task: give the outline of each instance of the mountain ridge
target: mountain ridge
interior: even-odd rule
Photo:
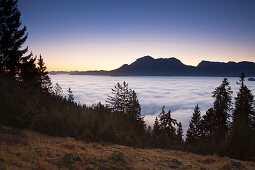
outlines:
[[[246,76],[255,76],[255,63],[248,61],[235,62],[231,61],[227,62],[219,62],[202,60],[197,66],[193,66],[184,64],[178,59],[173,57],[169,58],[158,58],[156,59],[150,56],[145,56],[135,60],[132,64],[124,64],[120,67],[116,69],[109,71],[99,70],[101,71],[82,71],[60,72],[49,72],[52,74],[61,74],[65,73],[73,75],[97,75],[120,76],[229,76],[231,77],[240,76],[243,71]]]

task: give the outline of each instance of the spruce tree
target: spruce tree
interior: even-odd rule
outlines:
[[[15,0],[1,0],[0,3],[0,70],[10,73],[8,74],[13,78],[15,78],[17,73],[19,73],[20,66],[22,62],[22,57],[28,50],[28,47],[24,48],[26,49],[21,49],[27,38],[26,28],[24,25],[24,27],[20,29],[21,25],[21,23],[20,18],[21,14],[17,7],[17,1]],[[24,61],[28,61],[33,62],[27,58],[31,57],[32,56],[28,55],[26,59],[23,59]],[[23,68],[25,67],[24,65]]]
[[[73,102],[74,99],[72,91],[70,87],[69,87],[67,91],[68,92],[68,96],[67,101],[72,102]]]
[[[141,108],[136,94],[134,90],[129,90],[129,94],[128,105],[127,111],[128,117],[129,117],[135,120],[139,120],[138,119],[140,116],[141,112]]]
[[[63,91],[61,87],[57,82],[53,89],[53,92],[55,96],[62,97],[63,93]]]
[[[187,131],[187,135],[186,142],[189,143],[195,143],[199,140],[202,135],[201,119],[201,115],[199,106],[197,104],[194,109],[193,116],[192,114],[191,120],[189,124],[189,127]]]
[[[240,88],[236,98],[235,99],[235,108],[233,114],[233,121],[230,135],[229,140],[229,153],[232,157],[242,159],[249,159],[252,153],[253,152],[249,149],[255,144],[252,143],[253,135],[252,137],[252,132],[253,128],[252,127],[254,115],[254,97],[251,92],[248,88],[244,83],[245,79],[244,73],[243,72],[239,81]]]
[[[38,71],[36,67],[36,56],[34,59],[32,56],[32,52],[31,55],[27,57],[24,57],[21,59],[22,61],[20,65],[19,79],[23,82],[23,85],[29,86],[34,88],[38,88]]]
[[[121,113],[126,114],[128,106],[128,100],[129,92],[128,85],[124,80],[123,84],[117,83],[112,90],[112,96],[108,96],[107,100],[106,101],[108,107],[112,109],[112,111],[116,112],[120,112]]]
[[[221,85],[215,89],[215,91],[211,92],[214,94],[211,96],[215,98],[214,104],[213,102],[214,120],[214,137],[216,141],[219,141],[220,139],[224,139],[228,133],[229,127],[229,120],[228,122],[229,116],[229,112],[231,109],[232,101],[231,103],[232,98],[231,94],[233,93],[230,86],[227,78],[224,78]]]
[[[168,136],[166,137],[175,138],[176,136],[176,128],[173,126],[177,125],[177,121],[171,117],[171,113],[170,109],[166,114],[164,108],[165,108],[163,105],[162,111],[159,116],[159,122],[160,130]]]
[[[52,85],[51,80],[49,76],[47,70],[46,72],[47,68],[48,67],[46,67],[42,57],[42,55],[40,55],[40,56],[37,63],[38,64],[39,80],[39,85],[41,88],[43,92],[53,93],[52,92]]]
[[[183,135],[183,130],[181,122],[180,121],[177,125],[177,134],[178,140],[181,144],[183,141],[183,137],[182,139]]]
[[[153,135],[154,138],[159,136],[160,134],[160,128],[158,118],[156,117],[154,122],[152,135]]]
[[[134,120],[136,120],[143,121],[140,116],[141,108],[136,94],[134,90],[130,89],[129,89],[128,85],[129,84],[124,81],[123,84],[117,83],[112,90],[112,96],[108,96],[107,100],[105,101],[108,103],[108,107],[112,109],[112,111],[121,113]]]
[[[209,108],[211,109],[208,109],[206,113],[202,118],[201,125],[202,123],[202,136],[206,138],[212,138],[210,137],[214,136],[215,122],[215,117],[213,108]]]

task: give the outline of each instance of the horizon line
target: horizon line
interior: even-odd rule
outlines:
[[[137,58],[137,59],[129,64],[123,64],[120,66],[116,68],[112,69],[104,69],[88,70],[68,70],[62,69],[64,70],[59,70],[51,69],[47,71],[50,72],[81,72],[98,71],[112,71],[117,69],[123,66],[124,65],[129,65],[133,63],[137,60],[141,58],[148,57],[150,57],[154,59],[154,60],[161,59],[169,59],[174,58],[178,60],[183,64],[189,66],[197,67],[200,63],[204,61],[211,62],[224,63],[228,63],[232,62],[235,63],[246,62],[250,62],[255,63],[255,61],[241,60],[243,61],[216,61],[202,60],[196,65],[191,65],[183,63],[181,60],[173,56],[171,57],[165,58],[161,57],[159,58],[155,58],[149,55],[145,55],[145,56]]]

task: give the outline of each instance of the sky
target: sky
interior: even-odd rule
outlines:
[[[19,0],[18,7],[21,12],[21,18],[23,25],[26,25],[29,36],[26,44],[35,56],[42,54],[49,71],[68,71],[107,70],[115,69],[124,64],[130,64],[140,57],[149,55],[155,58],[164,58],[175,57],[182,61],[184,64],[196,66],[199,62],[203,60],[227,62],[230,61],[250,61],[255,62],[255,0],[53,0]]]

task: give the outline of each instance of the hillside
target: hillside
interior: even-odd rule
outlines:
[[[209,156],[202,156],[184,152],[171,150],[153,149],[142,149],[123,146],[97,143],[80,141],[77,141],[72,138],[66,138],[54,137],[43,135],[33,131],[27,130],[15,130],[4,127],[0,127],[0,169],[82,169],[254,169],[255,165],[255,162],[251,162],[232,160],[226,157],[222,158],[215,155]]]

